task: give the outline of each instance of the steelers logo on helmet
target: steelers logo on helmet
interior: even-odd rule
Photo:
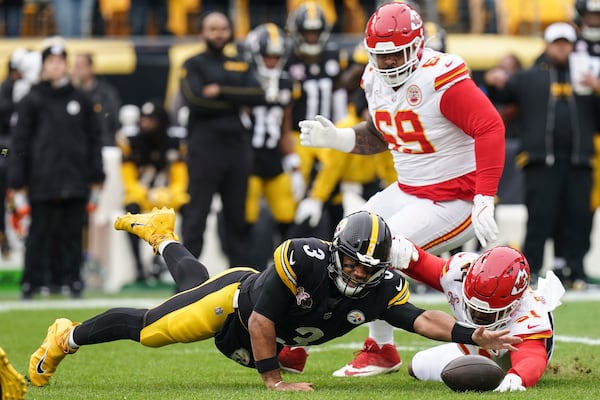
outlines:
[[[368,293],[368,289],[380,283],[390,265],[391,234],[388,226],[380,216],[366,211],[358,211],[341,220],[335,229],[334,236],[331,246],[331,259],[328,268],[329,275],[340,292],[347,297],[360,298]],[[350,267],[342,263],[345,255],[355,262],[354,268],[359,265],[365,270],[366,275],[365,279],[357,279],[353,273],[344,271]]]
[[[485,252],[478,258],[468,270],[463,282],[463,309],[467,323],[477,326],[483,326],[488,329],[493,330],[501,329],[507,325],[513,312],[517,308],[524,293],[528,286],[530,275],[529,265],[523,254],[514,248],[503,246],[499,246]]]
[[[415,71],[421,58],[424,45],[424,27],[423,22],[418,12],[409,5],[404,3],[386,3],[379,7],[371,17],[367,23],[364,42],[368,53],[370,63],[385,85],[392,88],[400,86],[406,82]],[[379,58],[391,54],[398,54],[399,65],[384,68],[379,65]]]

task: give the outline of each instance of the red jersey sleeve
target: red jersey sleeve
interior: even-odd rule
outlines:
[[[491,196],[496,194],[499,181],[503,170],[505,155],[505,128],[501,117],[492,103],[471,79],[465,79],[453,85],[445,91],[441,99],[440,108],[443,115],[468,135],[474,138],[475,142],[476,172],[476,182],[475,193]]]

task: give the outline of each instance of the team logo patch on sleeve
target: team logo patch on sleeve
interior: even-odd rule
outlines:
[[[306,290],[302,287],[298,287],[296,291],[297,292],[296,297],[297,305],[304,309],[308,309],[312,307],[313,303],[313,301],[309,293],[305,291]]]

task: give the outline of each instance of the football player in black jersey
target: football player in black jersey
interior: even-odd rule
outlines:
[[[182,291],[152,309],[120,308],[111,309],[79,324],[64,318],[57,319],[50,327],[42,346],[30,357],[29,376],[32,385],[45,386],[65,356],[76,352],[80,346],[126,339],[133,340],[149,347],[159,347],[174,343],[189,343],[214,337],[216,346],[225,355],[242,365],[257,369],[268,389],[307,391],[314,390],[310,382],[283,382],[277,356],[283,345],[317,345],[334,339],[371,320],[382,319],[397,327],[437,340],[474,344],[490,349],[514,349],[513,344],[520,343],[520,338],[506,335],[508,331],[489,332],[483,328],[475,329],[456,324],[455,319],[442,311],[421,309],[408,302],[409,292],[406,280],[390,266],[392,240],[389,228],[381,217],[365,210],[350,214],[338,223],[331,242],[313,238],[286,239],[274,252],[274,265],[260,273],[250,268],[231,268],[209,279],[208,270],[179,241],[174,233],[175,215],[173,209],[161,208],[145,214],[127,214],[116,219],[114,228],[136,234],[151,244],[155,252],[163,255],[177,285]]]
[[[284,68],[294,81],[294,101],[292,115],[292,127],[298,127],[299,121],[319,115],[327,115],[334,123],[347,115],[347,93],[338,80],[349,65],[349,56],[347,51],[329,39],[333,26],[326,16],[326,9],[320,2],[306,1],[294,8],[287,19],[286,28],[293,41],[293,50]],[[296,210],[295,222],[290,231],[291,236],[313,236],[323,238],[328,238],[333,227],[343,217],[342,195],[338,184],[334,184],[335,189],[324,199],[317,196],[308,196],[300,201]],[[311,192],[315,175],[320,168],[323,150],[315,148],[310,148],[297,144],[295,151],[300,156],[300,169],[307,184],[307,195]],[[299,131],[295,128],[294,137],[299,144]]]
[[[252,266],[262,270],[269,262],[273,249],[280,241],[289,237],[287,233],[294,220],[297,201],[303,198],[305,190],[305,182],[300,169],[300,158],[294,151],[294,139],[292,135],[292,80],[283,68],[291,50],[291,42],[282,28],[273,23],[264,23],[254,28],[247,36],[245,42],[246,56],[250,65],[266,94],[264,103],[252,106],[250,114],[253,122],[252,142],[253,166],[249,180],[246,207],[246,221],[253,226],[252,231],[251,253],[257,256],[250,258]],[[274,221],[275,229],[268,224],[261,223],[265,219]],[[261,204],[264,199],[269,209],[261,208]],[[275,240],[274,231],[278,235]]]

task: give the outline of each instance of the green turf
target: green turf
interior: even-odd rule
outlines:
[[[367,378],[332,378],[331,373],[349,360],[368,332],[365,326],[338,340],[313,348],[304,375],[285,374],[284,379],[289,381],[314,383],[315,393],[292,393],[270,392],[265,389],[258,374],[253,370],[242,367],[227,359],[216,350],[212,340],[190,344],[179,344],[157,349],[145,348],[137,343],[126,341],[90,346],[82,349],[76,354],[67,356],[49,385],[43,388],[29,387],[26,399],[246,399],[373,399],[448,399],[600,399],[600,359],[597,351],[600,345],[600,330],[598,323],[600,302],[565,302],[555,313],[557,341],[555,354],[545,375],[537,386],[524,393],[474,393],[456,394],[441,383],[419,382],[407,376],[406,365],[415,351],[436,344],[416,335],[397,331],[396,338],[405,364],[397,374]],[[43,340],[48,326],[56,317],[66,317],[76,320],[87,319],[103,309],[52,309],[48,310],[22,310],[0,311],[0,343],[17,369],[25,374],[29,356]],[[443,304],[425,307],[445,309]]]

